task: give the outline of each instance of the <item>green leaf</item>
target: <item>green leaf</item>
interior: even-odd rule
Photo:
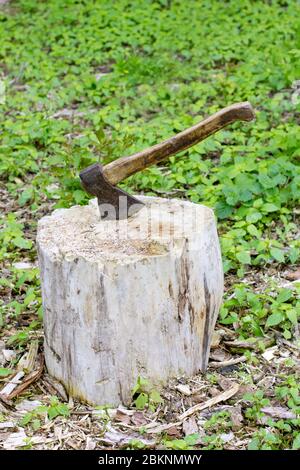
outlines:
[[[29,423],[30,423],[34,416],[34,414],[30,412],[26,413],[21,419],[20,422],[20,426],[24,427],[25,426]]]
[[[268,317],[266,324],[266,327],[275,326],[281,323],[284,319],[284,317],[282,313],[280,312],[276,312],[272,314]]]
[[[85,200],[86,198],[86,193],[83,191],[79,190],[75,190],[73,194],[75,202],[78,204]]]
[[[155,390],[151,391],[151,392],[149,397],[151,401],[158,404],[159,403],[163,403],[163,400],[160,395],[158,391]]]
[[[18,248],[25,249],[30,249],[32,246],[32,241],[24,239],[25,238],[20,237],[16,237],[13,241],[14,245],[18,247]]]
[[[6,377],[12,374],[13,372],[14,371],[8,368],[0,368],[0,377]]]
[[[236,254],[236,258],[243,264],[251,264],[251,258],[249,252],[240,252]]]
[[[250,223],[255,223],[262,218],[262,214],[260,212],[256,211],[255,212],[249,213],[246,217],[246,221]]]
[[[292,335],[290,331],[286,329],[285,329],[283,333],[284,338],[288,340],[291,339]]]
[[[248,445],[248,450],[258,450],[259,448],[260,441],[259,438],[256,437],[252,439]]]
[[[284,251],[278,248],[273,247],[273,248],[270,249],[270,253],[271,255],[276,261],[281,262],[283,263],[285,260],[285,256]]]
[[[141,393],[134,401],[134,403],[137,409],[141,410],[145,409],[145,408],[148,403],[148,397],[145,393]]]
[[[285,302],[290,299],[293,295],[293,293],[291,289],[283,288],[284,289],[280,289],[279,293],[276,299],[277,302],[281,303]]]
[[[253,236],[258,237],[260,236],[260,234],[258,230],[255,226],[256,225],[250,224],[247,228],[248,233]]]
[[[185,440],[181,439],[178,439],[174,440],[166,442],[166,446],[172,449],[177,450],[187,450],[188,445]]]
[[[184,439],[188,446],[192,446],[196,445],[200,437],[198,433],[195,433],[187,435]]]
[[[274,204],[270,203],[267,203],[263,205],[261,209],[264,212],[268,212],[266,213],[278,211],[279,209],[279,207]]]
[[[291,263],[294,264],[298,259],[300,254],[300,250],[299,249],[295,247],[291,247],[289,251],[289,258]]]
[[[299,431],[296,435],[296,436],[293,442],[292,449],[295,450],[299,450],[300,448],[300,433]]]
[[[291,309],[286,312],[286,314],[288,318],[293,325],[297,325],[298,321],[298,318],[296,309]]]

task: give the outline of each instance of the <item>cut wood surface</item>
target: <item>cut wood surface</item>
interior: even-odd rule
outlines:
[[[192,375],[207,368],[211,337],[221,302],[223,290],[223,272],[214,214],[209,208],[184,201],[142,197],[145,207],[129,220],[100,222],[96,200],[91,201],[89,206],[58,210],[40,221],[38,231],[38,246],[43,298],[45,337],[45,359],[49,373],[62,382],[70,394],[93,404],[116,404],[130,402],[132,389],[139,375],[145,377],[153,384],[163,384],[171,377],[181,374]]]

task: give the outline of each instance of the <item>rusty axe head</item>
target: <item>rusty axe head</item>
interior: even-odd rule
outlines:
[[[142,208],[144,204],[134,197],[119,188],[112,185],[105,176],[103,170],[103,166],[97,163],[88,167],[80,172],[80,177],[83,188],[90,194],[97,197],[101,219],[110,220],[118,220],[127,218],[131,216]]]
[[[213,115],[190,128],[183,131],[171,138],[161,143],[130,156],[118,159],[103,167],[99,164],[94,164],[81,171],[80,176],[82,185],[88,193],[97,197],[100,211],[101,218],[107,220],[123,219],[129,217],[142,208],[144,204],[134,197],[114,185],[131,175],[163,160],[168,157],[184,150],[198,143],[231,123],[239,120],[244,121],[249,121],[255,118],[254,112],[249,102],[243,102],[226,107]]]

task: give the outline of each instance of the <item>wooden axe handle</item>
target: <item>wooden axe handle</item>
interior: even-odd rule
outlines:
[[[110,183],[114,185],[139,171],[143,170],[147,167],[158,163],[170,156],[186,149],[198,143],[234,121],[251,121],[255,116],[253,108],[249,102],[242,102],[227,107],[221,110],[197,124],[181,132],[167,140],[130,156],[120,158],[110,163],[103,168],[104,175]]]

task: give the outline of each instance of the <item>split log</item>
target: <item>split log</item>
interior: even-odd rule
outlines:
[[[204,206],[184,201],[147,197],[140,197],[146,206],[128,220],[112,221],[100,221],[96,200],[92,200],[88,206],[75,206],[69,209],[59,209],[39,222],[37,239],[42,288],[45,336],[45,359],[49,373],[62,382],[70,395],[90,403],[98,405],[128,403],[131,398],[131,391],[138,377],[143,376],[156,386],[165,383],[169,378],[183,374],[190,376],[207,368],[212,334],[221,303],[223,291],[223,272],[215,220],[212,210]]]

